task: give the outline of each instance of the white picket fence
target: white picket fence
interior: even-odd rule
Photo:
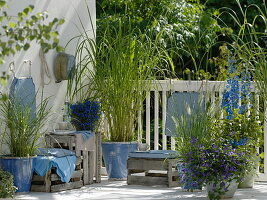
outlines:
[[[166,112],[167,104],[167,99],[170,94],[174,92],[198,92],[208,94],[211,102],[222,99],[223,92],[226,86],[226,82],[216,81],[189,81],[173,80],[162,80],[154,81],[152,89],[147,95],[145,104],[144,109],[139,111],[138,126],[138,142],[144,142],[150,146],[150,149],[158,150],[175,149],[175,139],[169,136],[165,135]],[[258,180],[267,181],[267,153],[265,153],[264,158],[264,174],[260,174],[260,176],[258,176]],[[253,82],[251,85],[251,90],[254,95],[256,112],[258,112],[259,108],[259,96],[255,90],[255,85]],[[264,152],[267,152],[267,124],[265,119],[264,126]],[[154,117],[151,117],[151,112],[154,113]],[[145,117],[143,114],[145,110]],[[155,131],[151,132],[153,128]],[[153,141],[154,145],[151,145]],[[267,117],[266,111],[265,116]],[[150,136],[153,135],[153,138]]]

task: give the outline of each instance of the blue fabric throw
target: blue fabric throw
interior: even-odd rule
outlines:
[[[34,164],[34,169],[37,174],[44,177],[48,170],[49,170],[53,167],[57,168],[56,169],[56,173],[60,176],[62,182],[69,182],[72,175],[75,170],[76,157],[74,153],[74,152],[68,150],[62,149],[55,149],[49,148],[47,149],[41,148],[37,150],[38,155],[35,159]]]
[[[176,136],[176,127],[173,118],[178,118],[188,113],[188,110],[194,111],[195,110],[198,105],[199,107],[200,94],[195,92],[186,92],[188,93],[182,92],[176,92],[171,95],[167,100],[167,109],[165,130],[165,134],[168,136]],[[204,108],[204,102],[203,104],[203,110]]]
[[[85,142],[86,141],[90,139],[90,138],[94,136],[94,134],[90,131],[77,131],[73,133],[76,134],[81,134]]]

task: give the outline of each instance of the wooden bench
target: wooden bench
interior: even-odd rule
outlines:
[[[163,150],[161,155],[159,151],[149,151],[145,152],[134,152],[129,154],[129,158],[127,162],[128,174],[127,180],[127,184],[132,185],[132,184],[139,185],[145,185],[149,186],[158,185],[166,185],[169,187],[175,187],[179,186],[178,175],[177,167],[176,167],[179,160],[173,157],[169,157],[171,155],[163,152],[168,152]]]

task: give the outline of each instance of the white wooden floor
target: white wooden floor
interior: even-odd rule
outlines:
[[[23,200],[153,200],[178,200],[176,199],[195,200],[197,199],[202,200],[206,200],[206,191],[198,192],[183,192],[180,187],[174,188],[169,188],[162,186],[157,186],[153,187],[132,185],[127,185],[126,181],[108,181],[107,178],[103,178],[102,182],[98,184],[89,185],[78,189],[55,193],[30,193],[22,195],[17,195],[14,199]],[[267,200],[267,183],[261,182],[256,183],[253,189],[239,189],[235,195],[234,200]]]

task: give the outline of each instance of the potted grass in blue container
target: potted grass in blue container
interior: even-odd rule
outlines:
[[[151,42],[145,34],[138,35],[139,30],[130,30],[126,34],[124,30],[125,23],[120,23],[118,28],[108,24],[104,36],[97,42],[85,36],[88,34],[81,35],[82,39],[81,43],[87,45],[80,45],[77,50],[77,55],[88,55],[85,59],[78,56],[76,61],[83,64],[78,64],[76,72],[73,77],[69,82],[69,87],[70,99],[74,96],[78,98],[87,94],[78,95],[78,93],[94,91],[90,94],[101,102],[101,110],[108,125],[108,130],[104,133],[105,137],[102,146],[102,150],[106,168],[108,173],[109,179],[127,179],[127,167],[126,165],[129,152],[136,151],[138,147],[136,133],[136,125],[138,113],[142,108],[142,104],[146,96],[146,92],[150,91],[151,83],[150,79],[154,79],[157,66],[161,63],[162,54],[156,42]],[[74,84],[77,79],[80,84]],[[82,81],[87,79],[88,82]]]
[[[43,134],[41,131],[47,119],[48,114],[47,105],[48,99],[43,100],[39,106],[36,109],[31,106],[31,104],[27,104],[22,105],[20,101],[13,101],[9,100],[4,101],[0,101],[0,119],[3,124],[5,128],[2,127],[1,132],[1,143],[7,146],[7,151],[6,155],[0,155],[0,167],[4,170],[9,172],[13,175],[14,179],[14,184],[17,188],[17,192],[29,192],[31,185],[33,170],[35,152],[38,146],[39,140]]]

